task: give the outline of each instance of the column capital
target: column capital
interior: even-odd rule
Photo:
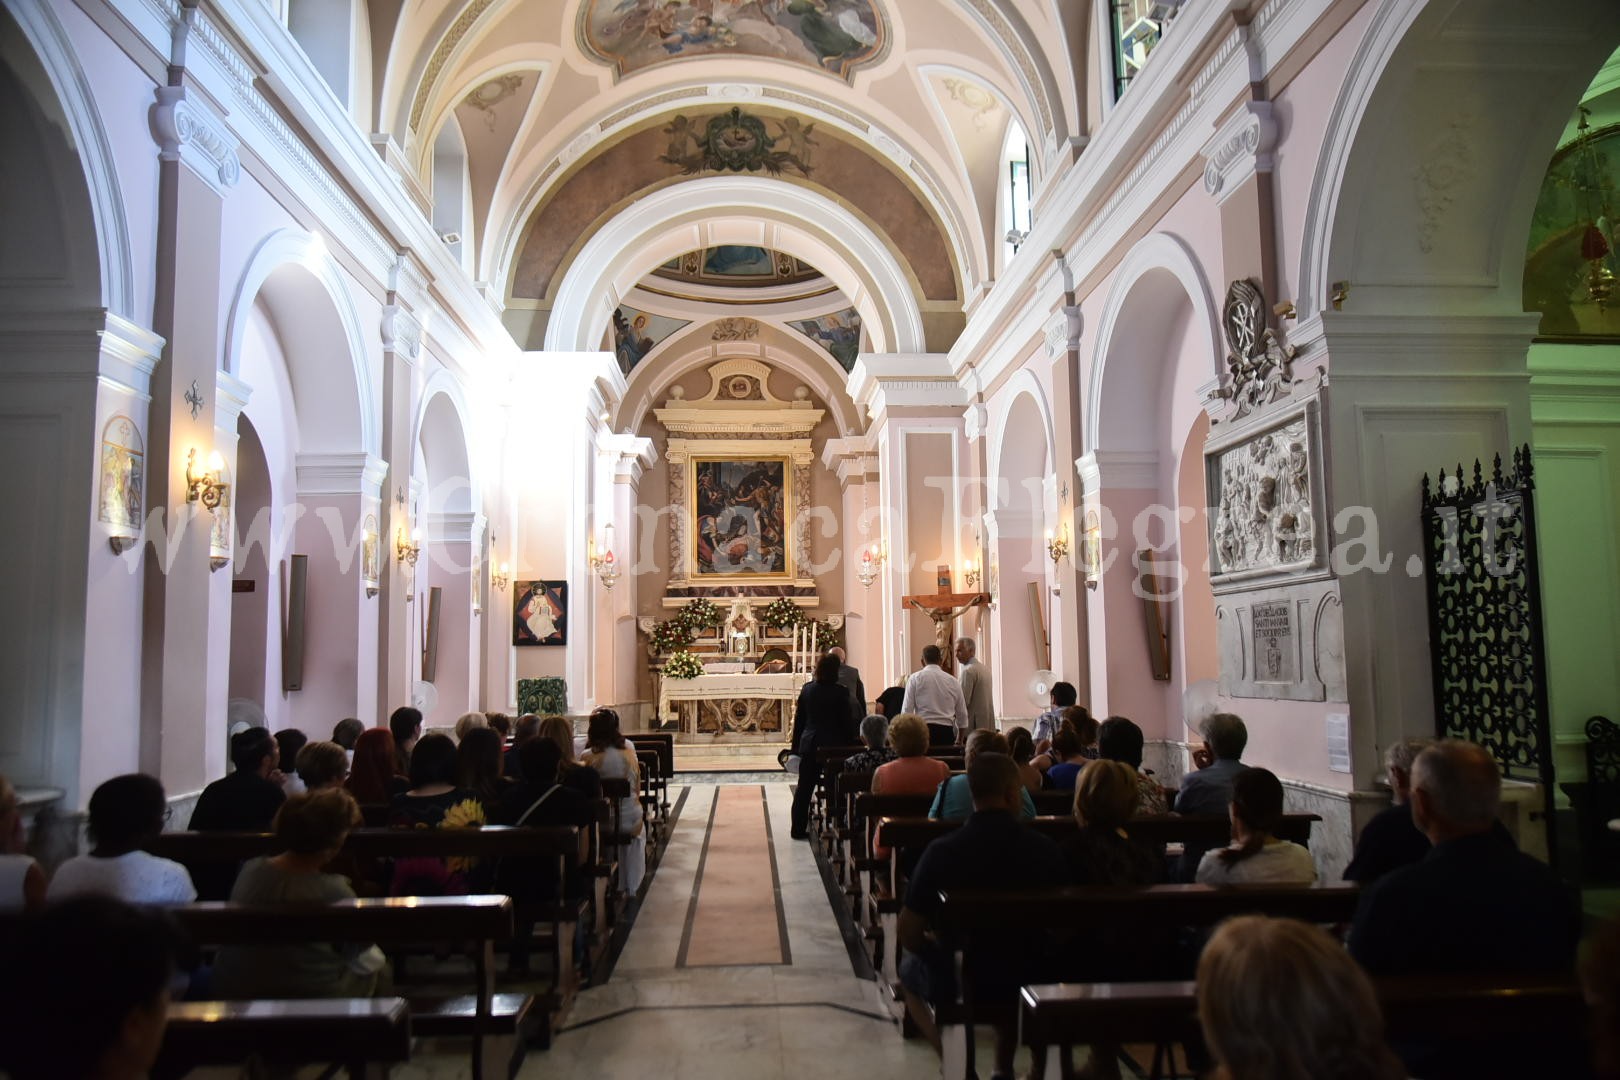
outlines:
[[[299,454],[295,462],[298,495],[332,496],[355,495],[379,498],[381,485],[387,473],[388,463],[367,452],[333,453]]]
[[[462,512],[435,512],[424,515],[424,530],[427,541],[437,544],[459,543],[472,544],[476,542],[481,532],[483,520],[481,514],[472,511]]]
[[[238,420],[252,393],[252,387],[233,375],[219,369],[216,373],[214,403],[214,425],[216,429],[235,432]]]
[[[1270,173],[1274,166],[1273,150],[1278,136],[1272,103],[1267,101],[1249,101],[1243,103],[1217,130],[1214,136],[1202,147],[1200,154],[1206,161],[1203,179],[1205,191],[1222,203],[1256,173]]]
[[[1043,341],[1046,357],[1050,361],[1066,360],[1069,354],[1079,349],[1084,323],[1081,306],[1074,304],[1064,304],[1048,318],[1043,331]]]
[[[215,191],[222,196],[239,181],[241,170],[237,149],[239,142],[222,119],[183,86],[160,86],[155,89],[156,102],[149,108],[149,121],[152,135],[159,147],[161,160],[183,162]]]
[[[381,336],[385,351],[392,352],[413,366],[420,356],[423,327],[422,322],[407,308],[397,303],[392,303],[382,308]]]
[[[896,411],[923,414],[960,416],[961,409],[968,404],[967,392],[955,376],[948,353],[889,353],[885,354],[862,354],[856,362],[849,384],[849,393],[856,403],[875,421]]]
[[[1111,451],[1097,450],[1077,458],[1075,464],[1081,480],[1083,494],[1088,497],[1107,490],[1145,490],[1158,488],[1158,455],[1156,451]]]
[[[612,463],[614,483],[636,486],[646,469],[654,463],[657,457],[655,445],[652,439],[625,433],[611,433],[601,439],[598,454]]]

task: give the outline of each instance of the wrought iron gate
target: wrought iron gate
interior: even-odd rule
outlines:
[[[1422,518],[1437,734],[1477,742],[1495,757],[1507,778],[1539,782],[1544,793],[1549,857],[1555,859],[1553,767],[1533,499],[1533,471],[1528,444],[1512,453],[1512,467],[1504,473],[1499,454],[1488,477],[1476,459],[1471,480],[1465,478],[1461,464],[1453,475],[1442,469],[1435,485],[1426,473],[1422,482]]]

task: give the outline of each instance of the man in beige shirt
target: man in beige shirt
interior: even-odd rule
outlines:
[[[976,659],[976,644],[973,638],[958,638],[955,647],[955,655],[959,665],[958,677],[961,685],[969,719],[969,730],[996,730],[996,725],[993,708],[991,676],[987,668]]]

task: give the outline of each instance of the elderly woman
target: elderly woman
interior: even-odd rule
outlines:
[[[880,714],[870,714],[861,721],[860,729],[861,739],[867,749],[851,756],[844,761],[843,768],[845,772],[858,773],[869,773],[890,762],[896,760],[897,754],[887,743],[890,721]]]
[[[1302,846],[1276,837],[1283,815],[1284,794],[1280,781],[1270,770],[1249,768],[1234,779],[1230,810],[1232,845],[1205,853],[1197,867],[1196,882],[1209,885],[1266,884],[1310,884],[1316,880],[1316,869],[1310,852]]]
[[[315,741],[306,743],[298,752],[295,758],[295,768],[305,793],[343,786],[350,772],[350,757],[345,748],[335,741]]]
[[[972,813],[972,799],[965,770],[963,774],[952,775],[940,785],[928,815],[931,819],[946,820],[966,820]],[[993,753],[1010,756],[1007,738],[999,732],[979,728],[969,735],[964,752],[965,768],[970,769],[974,760],[981,754]],[[1028,820],[1036,817],[1036,810],[1028,789],[1021,786],[1020,819]]]
[[[925,794],[935,791],[950,775],[949,767],[941,760],[927,756],[929,735],[926,724],[917,714],[902,714],[896,717],[889,726],[888,737],[897,759],[881,766],[874,773],[870,790],[875,794],[891,795],[908,794]]]
[[[1383,1018],[1373,984],[1344,948],[1321,928],[1294,920],[1251,915],[1229,919],[1216,931],[1200,956],[1196,978],[1199,1020],[1208,1045],[1220,1065],[1216,1075],[1227,1080],[1265,1080],[1330,1077],[1340,1080],[1396,1080],[1408,1074],[1385,1043]]]
[[[231,894],[232,903],[262,907],[291,907],[327,904],[356,896],[348,879],[323,869],[338,855],[349,832],[363,821],[358,805],[345,789],[331,788],[290,798],[277,813],[272,829],[285,850],[279,855],[255,858],[244,865]],[[284,941],[271,945],[222,947],[214,969],[214,990],[226,999],[337,997],[370,997],[386,979],[383,955],[373,946],[340,945],[309,941]]]

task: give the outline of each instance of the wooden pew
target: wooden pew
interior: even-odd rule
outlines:
[[[558,882],[565,881],[570,867],[579,868],[579,831],[571,827],[522,828],[487,826],[476,829],[356,829],[349,833],[341,852],[363,866],[404,857],[549,858],[556,860]],[[515,909],[518,922],[533,922],[541,929],[537,936],[552,960],[553,981],[545,1001],[547,1014],[560,1015],[565,1012],[579,986],[574,957],[574,940],[583,917],[583,901],[560,896],[546,901],[518,903]],[[282,848],[272,833],[170,832],[159,835],[145,847],[151,853],[190,866],[238,863],[257,856],[275,854]]]
[[[1393,1042],[1416,1037],[1475,1041],[1486,1031],[1524,1031],[1551,1045],[1584,1043],[1589,1018],[1580,986],[1568,979],[1521,976],[1470,975],[1446,977],[1410,977],[1374,980],[1385,1018],[1386,1037]],[[1020,1042],[1048,1058],[1047,1076],[1073,1077],[1070,1047],[1100,1042],[1161,1044],[1185,1040],[1198,1031],[1195,982],[1187,981],[1131,983],[1073,983],[1024,986],[1018,1003]]]
[[[1359,886],[1333,883],[1304,886],[1215,887],[1179,884],[1132,888],[1084,887],[1032,890],[954,890],[941,894],[935,923],[952,950],[959,981],[957,1001],[932,1006],[907,991],[905,998],[913,1019],[933,1037],[941,1049],[943,1080],[962,1080],[970,1073],[974,1050],[973,1024],[1011,1022],[1017,1005],[977,1003],[962,957],[980,934],[1005,935],[1008,925],[1030,932],[1106,927],[1110,936],[1129,938],[1155,928],[1210,927],[1236,914],[1262,914],[1319,923],[1345,923],[1352,918],[1361,893]]]
[[[352,1080],[380,1080],[390,1075],[392,1066],[409,1060],[411,1045],[409,1004],[401,998],[323,999],[276,1001],[236,1001],[178,1002],[170,1005],[161,1051],[151,1075],[156,1080],[184,1077],[194,1069],[209,1066],[241,1066],[249,1057],[269,1064],[289,1066],[339,1064]]]
[[[883,842],[893,850],[887,865],[873,872],[870,907],[876,925],[874,965],[892,985],[898,983],[898,944],[895,934],[899,909],[904,899],[907,869],[914,865],[922,850],[934,839],[960,827],[961,821],[935,821],[919,815],[926,813],[926,804],[921,810],[887,809],[891,804],[876,802],[880,799],[924,799],[920,796],[864,796],[857,797],[857,806],[882,833]],[[1219,847],[1230,843],[1230,821],[1227,815],[1181,815],[1169,814],[1134,819],[1126,826],[1132,838],[1153,847],[1190,842]],[[1285,814],[1277,835],[1308,847],[1311,825],[1321,817],[1313,814]],[[1079,828],[1072,816],[1035,818],[1030,825],[1061,843]]]
[[[638,752],[644,749],[656,750],[659,757],[659,780],[658,785],[660,800],[658,807],[658,818],[667,828],[670,810],[668,799],[668,784],[675,774],[674,735],[670,732],[634,732],[626,736],[637,748]]]
[[[514,1071],[524,1044],[519,1037],[529,1023],[533,998],[526,994],[496,994],[494,987],[494,945],[512,939],[514,906],[505,895],[364,899],[301,907],[256,907],[206,901],[167,909],[195,943],[204,946],[265,946],[293,941],[362,942],[389,945],[474,944],[474,993],[448,997],[408,996],[412,1032],[419,1037],[471,1038],[474,1080],[497,1080]],[[549,1044],[549,1024],[538,1035]]]

